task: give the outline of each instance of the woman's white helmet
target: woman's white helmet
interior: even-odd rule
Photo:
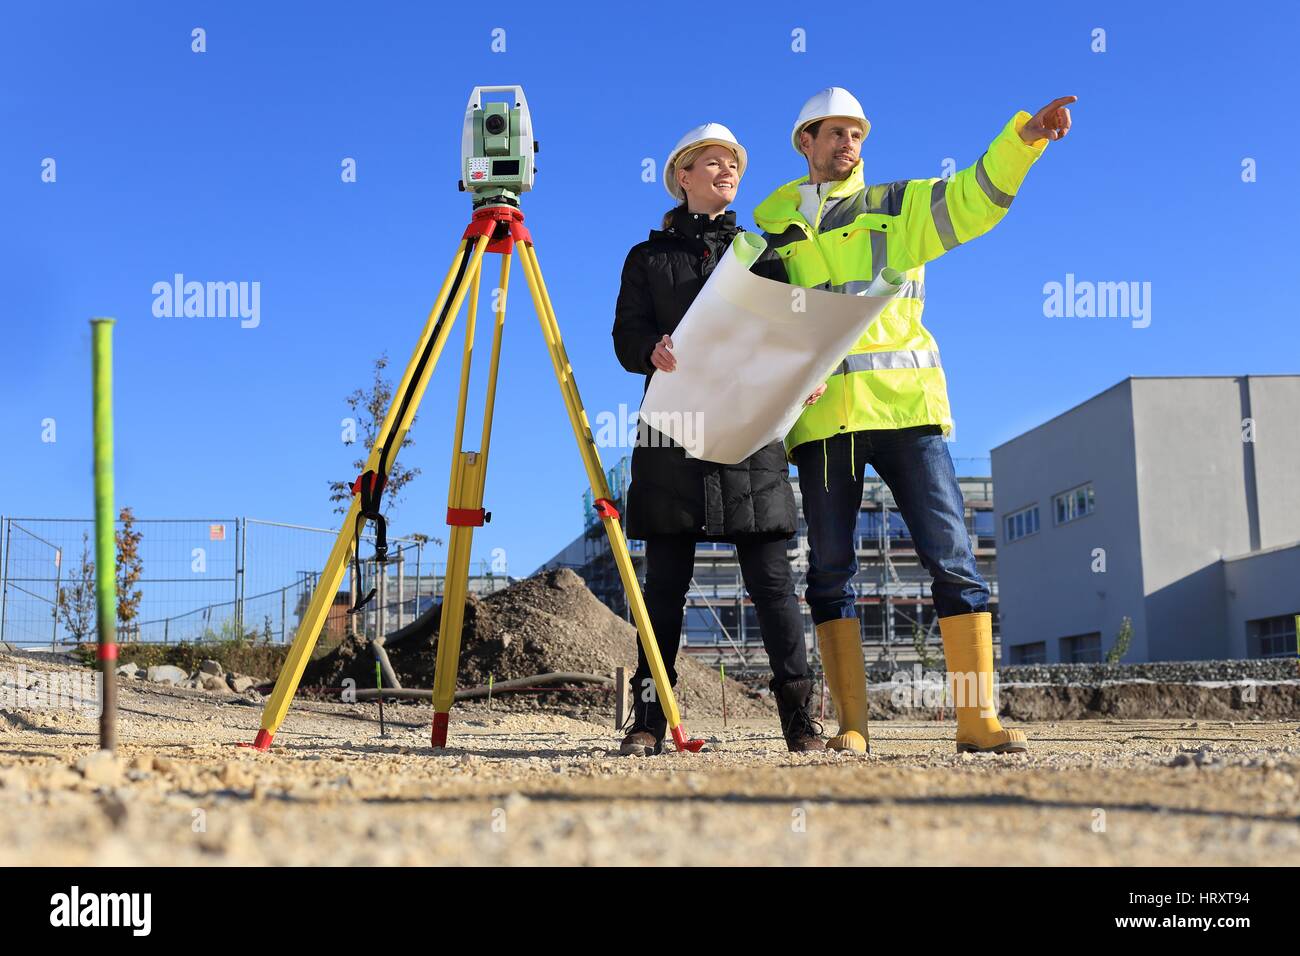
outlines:
[[[737,156],[739,176],[743,176],[747,163],[747,153],[727,127],[718,123],[705,123],[690,130],[680,139],[665,161],[662,179],[665,188],[674,199],[680,201],[685,198],[676,178],[677,161],[687,151],[698,147],[710,145],[719,145],[732,149]]]
[[[822,90],[806,101],[792,130],[791,141],[796,152],[803,156],[799,141],[800,132],[809,124],[831,117],[848,117],[860,121],[864,139],[869,134],[870,124],[858,100],[844,88],[831,87]]]

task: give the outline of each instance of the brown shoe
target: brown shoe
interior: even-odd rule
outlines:
[[[658,739],[651,733],[645,730],[634,730],[622,740],[619,753],[624,756],[647,756],[656,755],[662,752],[662,739]]]
[[[667,719],[658,700],[644,701],[638,691],[636,675],[630,680],[633,702],[632,711],[629,717],[631,724],[620,746],[619,755],[632,756],[647,756],[661,754],[663,747],[663,741],[667,731]]]
[[[809,677],[778,685],[774,680],[770,686],[776,699],[783,734],[789,752],[813,752],[825,750],[825,741],[820,737],[821,727],[809,714],[808,708],[812,693],[813,683]]]

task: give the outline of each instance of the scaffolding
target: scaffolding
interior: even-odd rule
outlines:
[[[868,661],[894,668],[940,656],[940,641],[930,588],[930,578],[914,552],[911,536],[884,481],[868,473],[855,531],[858,569],[852,583]],[[768,667],[752,603],[746,595],[734,547],[723,542],[697,542],[695,572],[687,597],[682,638],[684,651],[714,665],[721,663],[738,673]],[[589,515],[582,535],[544,567],[568,566],[581,575],[594,594],[615,612],[626,617],[626,603],[601,528]],[[977,475],[958,478],[964,501],[965,520],[980,573],[989,584],[996,642],[998,627],[995,521],[991,478]],[[797,535],[790,540],[788,548],[810,649],[814,647],[812,620],[802,600],[808,563],[807,529],[801,517]],[[622,506],[627,484],[627,458],[610,470],[610,485]],[[632,540],[629,544],[640,576],[644,579],[644,543]],[[790,479],[797,502],[800,496],[797,479]],[[981,462],[987,468],[987,459],[957,460]]]

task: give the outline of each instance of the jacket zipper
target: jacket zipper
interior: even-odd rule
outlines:
[[[817,194],[819,199],[819,203],[816,216],[816,222],[812,224],[813,228],[814,234],[818,233],[820,221],[825,202],[829,192],[825,195],[822,194],[821,186],[826,184],[817,184]]]
[[[827,265],[823,253],[817,241],[817,234],[816,227],[811,225],[796,211],[796,216],[787,221],[787,225],[799,225],[823,261],[823,265]],[[842,381],[841,390],[843,394],[841,431],[847,429],[849,405],[847,389]],[[821,197],[818,208],[817,217],[819,223],[821,218],[821,211],[824,206],[826,197]],[[820,184],[818,184],[818,193],[820,197]],[[829,279],[829,267],[827,266],[827,273]]]
[[[841,374],[841,386],[842,400],[841,431],[846,431],[850,418],[849,384],[847,375]],[[817,221],[813,226],[813,242],[825,262],[825,258],[819,245],[816,240],[816,236],[820,234],[819,228],[826,200],[829,195],[830,189],[824,195],[820,186],[827,184],[817,184],[817,191],[819,202],[816,217]],[[828,276],[833,282],[833,277],[829,277],[829,268],[827,268]]]

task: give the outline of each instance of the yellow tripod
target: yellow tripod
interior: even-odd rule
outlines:
[[[353,487],[355,495],[263,713],[260,731],[251,747],[265,751],[283,722],[352,555],[358,521],[378,517],[379,495],[460,308],[468,293],[466,334],[460,382],[447,517],[451,529],[434,679],[432,746],[445,746],[457,675],[473,529],[490,518],[482,505],[511,259],[516,245],[600,517],[607,534],[674,743],[679,751],[698,751],[704,742],[687,738],[646,609],[617,511],[610,495],[594,438],[582,404],[530,234],[517,207],[498,203],[475,210],[362,472]],[[494,304],[495,323],[480,450],[463,451],[464,426],[482,261],[487,252],[501,254],[500,280]]]

